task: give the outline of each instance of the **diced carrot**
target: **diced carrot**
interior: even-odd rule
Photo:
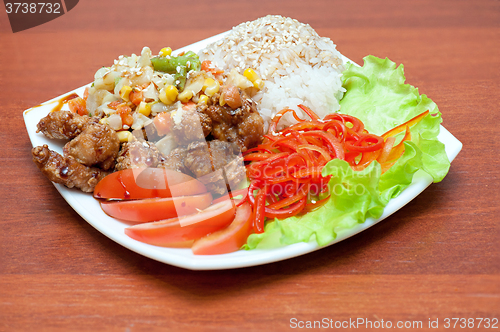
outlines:
[[[139,105],[142,100],[144,99],[142,90],[135,88],[130,92],[129,97],[130,100],[133,104],[138,105]]]
[[[154,124],[159,135],[165,135],[169,133],[170,131],[171,123],[172,121],[170,113],[168,113],[164,112],[157,115],[154,119]]]
[[[67,102],[69,108],[72,113],[76,113],[80,115],[87,115],[88,113],[87,109],[86,108],[86,101],[80,97],[75,97],[77,98],[72,99]]]
[[[210,72],[214,75],[222,74],[224,71],[214,66],[210,60],[206,60],[201,63],[201,70],[202,70],[206,72]]]
[[[131,114],[127,114],[124,116],[122,116],[122,121],[123,125],[128,125],[126,126],[131,127],[134,121],[133,116]]]
[[[196,103],[195,103],[191,101],[186,102],[188,103],[183,103],[182,108],[184,110],[191,110],[195,108],[196,107]]]
[[[118,107],[118,106],[122,104],[124,102],[120,101],[116,100],[116,101],[111,102],[108,104],[108,108],[115,109],[115,111]]]
[[[123,125],[132,126],[134,120],[132,115],[130,114],[132,110],[131,109],[126,103],[120,103],[116,108],[117,112],[120,116],[122,120]]]

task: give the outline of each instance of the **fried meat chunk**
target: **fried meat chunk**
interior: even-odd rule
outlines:
[[[120,142],[117,133],[107,125],[96,123],[87,123],[81,133],[65,145],[63,151],[65,156],[71,156],[78,162],[87,166],[97,166],[105,170],[113,168],[120,148]]]
[[[126,142],[122,144],[122,147],[116,160],[115,171],[123,170],[130,168],[157,167],[158,163],[165,159],[157,148],[154,143],[145,141],[135,141],[133,142]]]
[[[177,171],[182,173],[189,174],[189,170],[185,167],[184,161],[187,155],[187,149],[180,147],[172,150],[168,156],[162,161],[156,167],[169,169]]]
[[[223,169],[226,181],[230,188],[234,189],[246,176],[246,171],[240,149],[235,143],[225,142],[218,140],[213,140],[208,142],[210,155],[212,160],[213,170]]]
[[[187,145],[193,142],[204,141],[205,137],[209,135],[212,130],[212,121],[209,116],[201,112],[198,112],[196,106],[186,107],[173,112],[171,116],[173,121],[172,132],[176,141],[180,145]]]
[[[166,157],[166,161],[176,160],[176,163],[171,162],[162,164],[161,167],[177,170],[186,173],[186,170],[207,186],[207,189],[212,192],[221,195],[226,193],[229,188],[235,188],[246,176],[245,169],[240,151],[237,145],[232,143],[218,140],[214,140],[207,142],[196,142],[192,143],[186,148],[178,148],[172,151],[170,155]]]
[[[222,106],[217,101],[221,95],[213,95],[211,105],[202,111],[205,114],[212,120],[212,127],[211,136],[218,140],[236,143],[243,152],[261,143],[264,132],[264,121],[258,112],[256,104],[245,92],[239,90],[241,97],[241,106],[235,109],[233,109],[226,104]]]
[[[85,192],[93,192],[94,189],[97,183],[109,173],[98,168],[85,166],[76,161],[72,156],[63,156],[49,149],[47,145],[42,146],[38,146],[32,149],[33,160],[37,166],[41,171],[50,181],[64,185],[69,188],[77,188]]]
[[[93,123],[97,123],[98,119],[87,116],[83,116],[67,111],[54,111],[56,112],[51,112],[45,117],[41,119],[37,125],[37,132],[41,132],[50,139],[72,139],[79,135],[87,124]]]

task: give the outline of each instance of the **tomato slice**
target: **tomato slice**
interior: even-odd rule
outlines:
[[[217,231],[199,239],[194,242],[192,248],[193,253],[197,255],[209,255],[230,253],[239,250],[246,242],[248,237],[252,231],[252,209],[249,203],[247,202],[237,208],[235,217],[231,224],[226,228]]]
[[[101,202],[101,207],[103,211],[112,217],[126,221],[141,222],[147,222],[160,220],[183,216],[195,213],[200,210],[207,208],[212,203],[212,197],[211,192],[199,195],[183,196],[179,197],[157,198],[142,199],[136,200],[112,201],[105,201]]]
[[[234,220],[236,208],[231,200],[226,200],[210,206],[204,210],[197,213],[182,217],[159,221],[135,225],[125,229],[125,234],[134,239],[149,244],[160,246],[168,246],[173,243],[198,239],[206,235],[226,227]]]
[[[207,192],[206,187],[199,181],[190,176],[177,171],[159,168],[135,168],[133,169],[127,169],[115,172],[110,174],[101,180],[96,186],[94,190],[94,197],[98,198],[122,200],[123,199],[135,199],[161,197],[186,196],[200,194]]]

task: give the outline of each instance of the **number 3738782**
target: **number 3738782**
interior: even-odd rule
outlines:
[[[39,3],[31,2],[15,2],[11,3],[7,2],[5,4],[7,15],[12,13],[17,14],[40,14],[44,13],[49,14],[61,14],[62,7],[60,3],[51,3],[37,2]]]

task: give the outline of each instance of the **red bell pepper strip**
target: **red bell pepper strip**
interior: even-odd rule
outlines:
[[[407,126],[410,127],[416,124],[422,120],[430,111],[428,110],[418,115],[406,122],[388,131],[381,136],[384,138],[394,136],[404,131],[405,131]]]
[[[382,149],[382,151],[377,159],[378,162],[382,164],[383,163],[388,160],[388,158],[392,149],[394,145],[395,139],[395,137],[387,137],[385,140],[384,145]]]
[[[331,176],[322,177],[321,170],[325,164],[335,158],[346,160],[354,170],[362,170],[376,160],[380,162],[383,172],[390,168],[404,152],[404,141],[411,139],[410,126],[419,122],[429,111],[422,114],[380,136],[368,133],[362,121],[355,117],[341,114],[330,114],[322,120],[311,110],[303,105],[298,105],[312,120],[302,120],[294,110],[287,108],[280,111],[270,123],[269,130],[262,144],[244,153],[244,160],[250,163],[247,168],[250,185],[244,197],[238,204],[248,201],[253,208],[254,218],[254,230],[257,234],[263,231],[266,218],[281,219],[310,211],[324,204],[328,198],[315,202],[309,201],[310,195],[318,195],[327,191]],[[298,122],[284,130],[276,132],[280,119],[289,111]],[[407,128],[402,142],[396,145],[394,136]]]
[[[382,137],[376,135],[370,134],[364,134],[360,139],[354,142],[346,142],[345,145],[346,149],[350,151],[366,152],[370,152],[378,150],[382,148],[384,141]]]
[[[258,234],[264,232],[265,207],[266,202],[267,190],[267,185],[263,185],[265,186],[259,190],[255,199],[254,212],[255,216],[254,217],[254,232]]]
[[[411,133],[408,125],[406,128],[405,136],[404,136],[402,141],[394,147],[393,148],[387,159],[389,161],[391,161],[395,159],[399,159],[399,158],[404,152],[405,151],[404,146],[404,142],[407,141],[411,140]]]
[[[272,210],[274,209],[265,208],[265,216],[268,218],[275,219],[273,218],[281,219],[285,219],[296,215],[301,211],[303,210],[307,202],[307,201],[306,197],[304,197],[287,208],[286,209]]]
[[[314,112],[307,107],[301,104],[297,106],[302,109],[304,112],[310,116],[312,120],[317,120],[320,118]]]

